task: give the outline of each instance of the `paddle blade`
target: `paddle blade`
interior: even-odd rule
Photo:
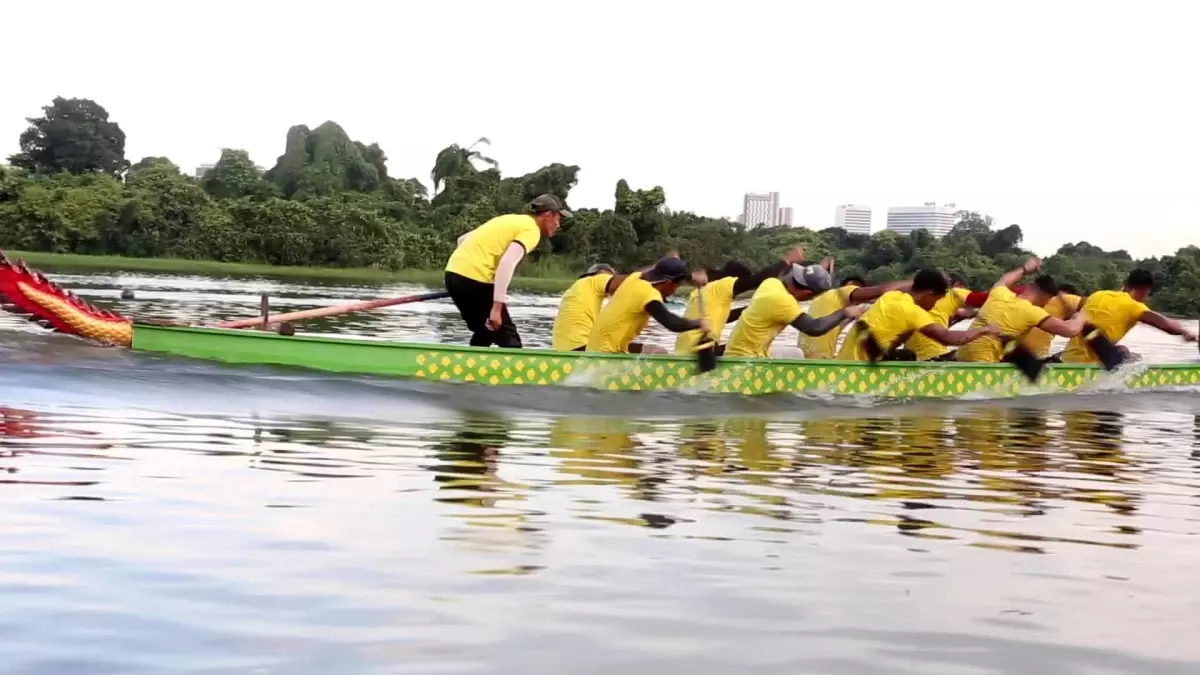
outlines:
[[[1031,383],[1036,382],[1046,364],[1043,360],[1039,358],[1017,340],[1011,339],[1004,343],[1004,356],[1002,360],[1013,365],[1025,375]]]
[[[1125,353],[1108,339],[1101,330],[1088,323],[1085,327],[1084,340],[1094,352],[1104,368],[1108,371],[1114,370],[1124,363],[1126,359]]]
[[[697,364],[699,372],[706,373],[716,369],[718,360],[716,350],[717,342],[709,336],[706,335],[696,349]]]

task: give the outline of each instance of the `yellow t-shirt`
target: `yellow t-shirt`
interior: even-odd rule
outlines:
[[[917,305],[909,293],[898,290],[885,292],[859,319],[868,325],[876,340],[883,349],[890,349],[897,345],[902,338],[936,322],[929,312]],[[869,357],[862,341],[863,335],[857,323],[852,327],[838,353],[838,360],[855,361],[868,361]]]
[[[858,286],[847,285],[842,287],[826,291],[817,296],[812,300],[806,313],[813,318],[821,318],[832,314],[846,307],[849,303],[850,296]],[[834,359],[837,349],[837,341],[843,331],[839,328],[819,336],[811,336],[801,333],[796,344],[803,350],[805,359]]]
[[[1145,304],[1138,301],[1124,291],[1105,290],[1090,294],[1081,310],[1088,314],[1090,323],[1099,329],[1115,345],[1137,324],[1144,313],[1151,311]],[[1081,335],[1070,339],[1062,355],[1063,363],[1099,363],[1098,358],[1083,340],[1085,336]]]
[[[733,289],[738,277],[726,277],[707,284],[701,289],[692,291],[684,314],[684,318],[695,319],[699,318],[699,302],[698,293],[702,292],[707,316],[705,317],[710,324],[713,335],[719,340],[727,323],[734,299]],[[675,354],[691,354],[703,334],[699,329],[678,334],[675,345]]]
[[[944,297],[939,300],[928,313],[943,327],[949,327],[954,316],[965,304],[970,291],[964,288],[951,288]],[[919,361],[927,361],[941,356],[949,352],[951,348],[918,332],[913,334],[904,346],[913,351]]]
[[[664,301],[662,294],[648,282],[644,281],[640,272],[628,276],[597,316],[586,346],[586,351],[612,353],[623,353],[628,351],[629,344],[642,332],[650,318],[643,307],[651,301]]]
[[[982,327],[989,324],[999,325],[1003,336],[1020,338],[1050,316],[1047,311],[1018,296],[1008,287],[998,286],[992,289],[972,324],[972,328]],[[999,336],[988,335],[961,346],[957,354],[958,361],[997,363],[1001,361],[1004,355],[1003,345]]]
[[[496,270],[499,260],[513,242],[520,243],[528,253],[537,247],[541,238],[541,233],[534,218],[530,215],[510,214],[495,217],[470,232],[466,240],[453,252],[444,270],[484,283],[494,283]]]
[[[770,345],[779,333],[801,315],[802,311],[797,300],[789,293],[780,279],[772,278],[763,282],[753,295],[748,306],[741,315],[726,347],[725,356],[763,357],[769,356]]]
[[[612,274],[600,273],[580,279],[573,283],[563,295],[554,324],[552,345],[554,350],[563,351],[570,351],[586,345],[596,318],[601,309]]]
[[[1049,357],[1053,335],[1039,328],[1035,328],[1030,330],[1023,340],[1026,347],[1036,356],[1043,359]],[[1076,295],[1064,294],[1053,298],[1045,306],[1046,312],[1053,317],[1066,320],[1068,312],[1078,308],[1081,297]]]

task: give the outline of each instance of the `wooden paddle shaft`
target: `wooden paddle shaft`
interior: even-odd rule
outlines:
[[[367,311],[379,308],[449,297],[449,293],[443,291],[395,298],[374,300],[335,306],[305,310],[268,316],[263,315],[255,318],[230,321],[217,324],[217,328],[245,328],[259,326],[263,327],[281,322],[306,320],[334,316],[362,311]]]

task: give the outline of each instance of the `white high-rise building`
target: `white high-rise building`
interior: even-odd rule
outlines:
[[[215,164],[203,164],[195,169],[194,174],[195,178],[200,179],[204,178],[207,173],[214,168],[215,168]]]
[[[792,207],[783,207],[779,209],[777,221],[778,225],[790,227],[794,225],[794,211]]]
[[[768,193],[745,193],[743,215],[745,225],[751,228],[762,226],[772,227],[779,224],[780,208],[778,191]]]
[[[872,224],[872,210],[870,206],[846,204],[838,206],[835,212],[835,227],[842,228],[848,233],[870,235]]]
[[[940,206],[933,202],[926,202],[923,206],[905,207],[890,207],[888,211],[887,224],[886,228],[900,234],[910,234],[918,230],[924,229],[936,238],[940,238],[949,233],[958,222],[957,209],[955,204],[947,204]]]

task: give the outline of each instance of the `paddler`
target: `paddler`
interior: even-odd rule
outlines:
[[[614,268],[606,264],[600,263],[593,265],[572,284],[562,296],[554,323],[552,347],[556,351],[584,351],[595,320],[601,309],[605,298],[612,295],[628,275],[618,275]]]
[[[677,333],[692,330],[710,331],[708,321],[687,319],[671,313],[666,307],[665,300],[676,292],[688,276],[688,265],[678,257],[668,256],[660,259],[649,271],[630,273],[596,317],[585,351],[609,353],[666,353],[662,348],[642,344],[634,341],[644,329],[652,317],[670,331]],[[693,277],[693,283],[699,286],[705,283],[704,272],[697,272]]]
[[[719,340],[728,322],[737,320],[744,310],[733,310],[732,305],[737,295],[757,289],[767,280],[778,277],[793,264],[804,260],[804,248],[790,249],[781,260],[755,273],[746,264],[739,261],[730,260],[719,269],[706,271],[708,282],[701,288],[691,291],[684,318],[697,319],[700,315],[701,296],[712,335]],[[675,354],[693,354],[704,334],[700,331],[687,331],[678,335],[674,350]],[[719,344],[715,348],[718,355],[724,352],[725,345]]]
[[[1061,282],[1058,286],[1059,293],[1048,301],[1044,308],[1050,316],[1063,320],[1069,320],[1079,308],[1082,298],[1078,289],[1073,285]],[[1037,358],[1047,362],[1062,362],[1058,355],[1050,355],[1051,346],[1054,336],[1040,328],[1033,328],[1029,332],[1022,341],[1025,347]]]
[[[948,328],[959,321],[976,316],[977,310],[966,305],[971,293],[966,279],[960,273],[952,272],[945,275],[950,288],[946,294],[936,302],[929,312],[932,318],[941,325]],[[954,361],[956,354],[955,350],[918,332],[912,335],[905,344],[905,348],[912,353],[916,361]]]
[[[819,294],[812,301],[807,311],[808,315],[818,318],[830,315],[846,307],[873,301],[890,290],[906,290],[911,284],[911,280],[896,281],[867,287],[865,280],[855,274],[843,278],[840,287]],[[806,359],[834,359],[837,353],[837,343],[842,330],[835,330],[819,335],[800,334],[797,344]]]
[[[1181,336],[1185,341],[1197,341],[1197,335],[1177,321],[1150,310],[1144,303],[1155,286],[1153,274],[1146,269],[1135,269],[1130,272],[1122,289],[1098,291],[1087,296],[1082,303],[1080,311],[1087,314],[1089,324],[1100,330],[1110,343],[1124,349],[1117,344],[1138,323],[1146,324],[1169,334]],[[1063,363],[1099,363],[1098,357],[1082,335],[1072,338],[1060,356]]]
[[[838,359],[847,361],[910,360],[912,355],[906,355],[899,347],[915,333],[920,333],[943,345],[958,346],[997,332],[997,327],[987,326],[961,331],[951,330],[934,319],[929,312],[947,293],[949,285],[945,275],[938,269],[922,269],[915,274],[908,290],[892,290],[881,295],[853,326],[839,350]]]
[[[445,268],[445,287],[472,334],[469,345],[486,347],[494,344],[500,347],[522,348],[521,338],[508,312],[508,288],[518,264],[527,253],[535,249],[543,236],[552,238],[559,228],[561,218],[572,216],[562,201],[554,194],[542,194],[530,202],[530,214],[508,214],[495,217],[459,238],[456,247]]]
[[[799,303],[831,289],[834,281],[828,270],[821,266],[793,264],[783,278],[772,278],[762,282],[735,326],[725,351],[725,356],[757,357],[802,358],[803,354],[795,347],[772,347],[772,343],[781,331],[789,325],[806,334],[819,335],[831,332],[848,319],[855,318],[862,314],[863,308],[858,306],[844,307],[822,317],[814,317],[802,310]]]
[[[1025,337],[1033,328],[1039,328],[1049,334],[1069,337],[1078,336],[1088,317],[1081,311],[1067,321],[1052,316],[1044,309],[1050,300],[1059,295],[1059,288],[1051,276],[1043,275],[1023,287],[1018,295],[1011,288],[1025,276],[1041,268],[1041,260],[1033,256],[1021,266],[1003,275],[990,291],[972,326],[974,328],[990,325],[998,327],[1000,332],[968,344],[958,350],[957,360],[963,362],[977,362],[998,363],[1004,361],[1006,354],[1005,339],[1017,339],[1023,346]]]

